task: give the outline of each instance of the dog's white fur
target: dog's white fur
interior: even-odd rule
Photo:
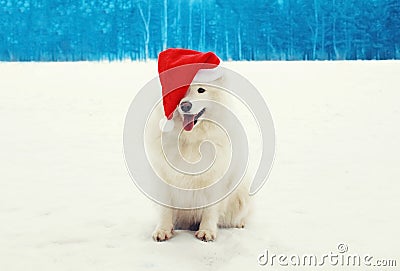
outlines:
[[[216,151],[216,159],[211,169],[199,175],[187,175],[178,172],[169,165],[164,156],[161,144],[161,132],[158,126],[158,122],[164,113],[160,105],[149,119],[145,139],[146,150],[155,171],[166,182],[180,188],[190,189],[207,187],[224,175],[229,165],[231,152],[230,142],[224,131],[217,125],[203,119],[208,118],[212,119],[213,114],[220,114],[207,100],[216,101],[229,106],[229,95],[224,95],[221,89],[206,85],[193,84],[182,101],[190,101],[193,105],[190,113],[198,113],[205,107],[205,112],[191,131],[183,131],[180,136],[178,144],[182,155],[188,162],[197,162],[200,158],[199,145],[206,139],[214,143]],[[153,240],[162,241],[172,238],[174,229],[197,229],[195,236],[199,239],[205,241],[212,241],[217,237],[217,227],[234,227],[243,228],[249,212],[249,196],[248,192],[249,180],[245,178],[238,187],[227,197],[221,201],[208,207],[194,210],[186,210],[162,207],[159,222],[153,234]],[[178,107],[173,118],[175,131],[182,130],[184,112]],[[175,195],[171,194],[172,202],[183,202],[192,201],[193,198],[182,198],[182,195]],[[166,142],[165,147],[167,152],[169,147],[173,148],[176,142]],[[203,93],[197,93],[200,87],[207,90]],[[183,158],[175,157],[179,160]]]

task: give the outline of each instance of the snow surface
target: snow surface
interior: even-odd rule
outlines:
[[[299,254],[312,253],[318,255],[336,251],[339,243],[348,244],[349,252],[372,255],[376,258],[396,259],[399,266],[400,188],[399,180],[400,126],[400,62],[229,62],[224,65],[246,76],[262,93],[274,118],[277,139],[276,158],[269,180],[255,197],[254,215],[245,229],[221,229],[217,241],[205,244],[193,238],[193,232],[179,230],[173,239],[164,243],[153,242],[150,237],[156,223],[155,204],[143,195],[132,182],[125,167],[122,146],[122,136],[125,114],[136,92],[156,74],[156,63],[0,63],[0,270],[205,270],[305,270],[299,267],[258,266],[257,258],[266,248],[271,253]],[[319,269],[341,270],[346,268],[325,266]]]

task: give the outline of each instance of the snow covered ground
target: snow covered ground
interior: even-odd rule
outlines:
[[[135,187],[128,174],[123,160],[122,135],[125,114],[134,95],[145,83],[156,75],[156,63],[0,63],[0,270],[10,271],[21,270],[224,270],[304,270],[304,267],[259,265],[256,258],[267,249],[270,253],[292,255],[338,253],[337,245],[342,243],[348,246],[348,253],[372,256],[376,259],[395,259],[399,267],[400,189],[400,91],[400,62],[385,61],[381,62],[233,62],[225,64],[249,79],[263,93],[274,119],[277,139],[276,158],[269,180],[255,197],[254,214],[246,229],[223,229],[214,243],[204,243],[194,239],[193,232],[179,231],[169,242],[155,243],[150,238],[156,222],[155,205]],[[364,267],[347,267],[324,265],[320,270],[364,270]]]

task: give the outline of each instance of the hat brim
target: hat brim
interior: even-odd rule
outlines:
[[[195,83],[203,83],[215,81],[223,76],[223,68],[221,68],[221,64],[211,69],[200,69],[196,74],[192,82]]]

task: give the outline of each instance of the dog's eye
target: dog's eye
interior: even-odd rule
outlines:
[[[198,88],[197,92],[198,90],[198,93],[204,93],[206,90],[203,88]]]

